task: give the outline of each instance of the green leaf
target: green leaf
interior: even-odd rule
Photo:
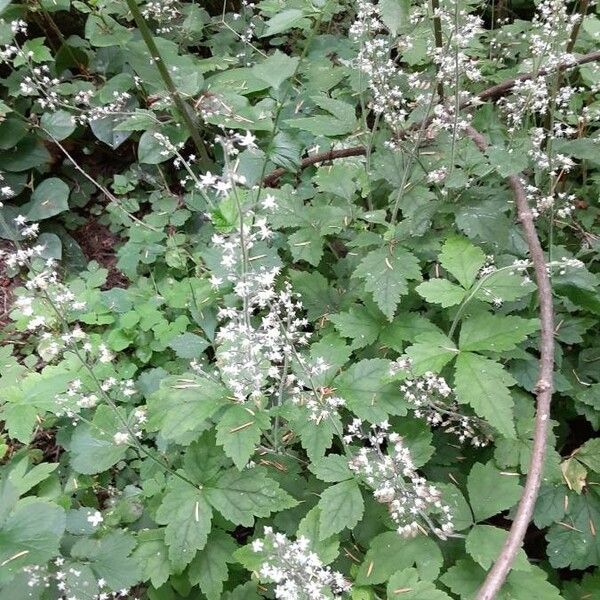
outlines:
[[[579,495],[570,492],[568,499],[568,511],[561,521],[552,525],[546,536],[548,542],[547,553],[551,565],[555,568],[585,569],[590,566],[600,564],[600,536],[597,531],[600,520],[600,498],[593,488],[586,493]]]
[[[527,153],[521,149],[507,149],[496,146],[492,146],[486,151],[491,164],[502,177],[506,177],[520,173],[527,168],[529,162]]]
[[[176,336],[167,344],[174,350],[178,357],[182,358],[191,359],[200,357],[203,351],[209,346],[209,342],[201,336],[188,332]]]
[[[376,314],[372,314],[377,310],[371,311],[366,307],[361,305],[357,305],[351,307],[348,311],[335,314],[329,315],[329,319],[335,326],[342,336],[349,338],[353,340],[352,347],[354,349],[362,348],[371,344],[376,340],[382,328],[382,321],[378,319]]]
[[[141,577],[143,581],[150,581],[155,588],[159,588],[168,580],[171,573],[170,564],[168,558],[168,548],[165,543],[164,538],[164,530],[155,530],[143,530],[138,533],[138,544],[132,556],[137,562],[141,570]]]
[[[76,543],[71,550],[71,555],[75,558],[86,559],[97,577],[105,580],[108,588],[114,590],[126,589],[132,587],[138,583],[141,576],[141,570],[135,558],[130,555],[136,544],[135,538],[130,534],[120,529],[109,533],[100,539],[85,538]]]
[[[156,513],[156,521],[167,526],[165,532],[165,542],[169,549],[169,557],[176,572],[181,572],[193,559],[197,551],[205,547],[211,527],[212,510],[206,498],[205,492],[178,478],[174,478],[168,484],[167,491]]]
[[[40,124],[42,128],[54,138],[60,142],[70,136],[74,131],[77,126],[73,117],[69,112],[63,110],[59,110],[54,112],[44,112],[41,118]]]
[[[217,432],[216,440],[218,444],[223,446],[226,455],[232,459],[240,471],[245,467],[260,441],[262,430],[267,429],[269,425],[269,416],[263,411],[249,408],[236,404],[228,409],[219,420],[216,428]]]
[[[31,197],[31,201],[28,206],[27,218],[31,221],[38,221],[47,219],[69,209],[68,200],[70,192],[69,187],[61,180],[57,178],[49,178],[42,181],[35,189]]]
[[[159,164],[168,160],[173,156],[173,152],[165,148],[163,144],[159,142],[154,131],[149,130],[144,132],[140,138],[138,145],[138,159],[140,163],[151,164]]]
[[[440,263],[448,272],[452,274],[465,289],[469,289],[474,282],[478,273],[485,263],[486,258],[484,251],[473,245],[470,241],[465,238],[459,237],[451,237],[444,243],[439,258]]]
[[[391,251],[385,248],[372,251],[364,257],[352,276],[365,280],[365,289],[373,293],[373,297],[378,306],[391,322],[401,296],[408,293],[408,280],[420,280],[421,276],[418,260],[411,252],[400,246],[395,246]]]
[[[468,553],[481,567],[488,570],[498,557],[503,546],[508,536],[508,531],[495,527],[487,525],[475,525],[468,534],[466,540],[466,549]],[[512,569],[523,571],[531,571],[531,566],[523,549],[519,549],[515,560],[512,565]]]
[[[345,456],[334,454],[330,454],[311,464],[309,467],[318,479],[325,482],[338,482],[350,479],[354,476],[348,467],[348,460]]]
[[[484,278],[474,297],[479,300],[490,303],[495,304],[499,301],[504,302],[513,301],[523,297],[535,290],[535,285],[531,282],[526,282],[521,275],[507,270],[497,270]]]
[[[287,9],[277,14],[268,21],[265,32],[260,35],[260,37],[267,37],[282,33],[292,28],[303,26],[307,21],[304,17],[302,11],[297,9]]]
[[[37,564],[42,565],[59,553],[60,540],[65,528],[66,520],[64,510],[55,504],[40,499],[26,498],[17,502],[1,525],[0,532],[0,581],[5,581],[21,570],[24,566]]]
[[[412,362],[412,369],[415,375],[421,375],[429,371],[439,373],[445,365],[455,358],[459,352],[453,342],[446,336],[440,332],[431,331],[420,335],[416,337],[416,343],[406,349],[406,353],[410,358]]]
[[[116,445],[110,437],[104,434],[97,428],[81,422],[74,431],[69,447],[71,467],[77,472],[83,474],[96,474],[107,470],[125,457],[128,445]]]
[[[125,27],[121,25],[114,19],[106,14],[101,17],[92,13],[88,18],[85,27],[85,36],[92,46],[100,47],[121,46],[125,45],[132,36],[132,32]]]
[[[288,244],[294,261],[299,261],[303,260],[314,266],[318,266],[323,255],[323,247],[325,240],[316,229],[309,227],[304,227],[291,234],[288,238]]]
[[[304,130],[318,136],[337,136],[351,133],[356,128],[356,119],[354,107],[344,102],[326,97],[312,97],[313,101],[321,108],[333,116],[326,116],[320,115],[286,120],[286,124],[291,127]]]
[[[343,398],[351,410],[360,418],[373,423],[383,421],[390,415],[404,415],[407,411],[407,405],[400,395],[396,385],[385,381],[389,376],[389,361],[382,359],[367,359],[355,363],[335,379],[334,383],[337,395]]]
[[[260,63],[256,65],[252,68],[252,73],[260,79],[266,82],[272,87],[276,89],[280,87],[281,83],[292,76],[298,66],[300,59],[299,57],[291,57],[278,50],[277,50]]]
[[[321,512],[318,506],[314,506],[300,522],[298,528],[297,537],[304,536],[311,541],[311,549],[320,557],[324,564],[329,564],[338,556],[339,550],[339,541],[338,536],[333,536],[322,540],[320,521]]]
[[[596,473],[600,473],[600,438],[589,439],[583,446],[578,449],[574,455],[576,459],[585,465],[590,469]]]
[[[223,589],[223,583],[228,579],[228,570],[227,563],[234,562],[233,553],[236,549],[236,545],[232,537],[220,529],[213,529],[209,536],[206,546],[196,556],[189,568],[189,580],[192,585],[198,585],[208,600],[220,600]]]
[[[410,0],[381,0],[378,4],[379,9],[383,23],[394,36],[401,30],[403,26],[409,24]]]
[[[465,296],[466,292],[463,288],[445,279],[438,278],[432,279],[421,284],[414,289],[428,302],[439,304],[444,308],[460,304]]]
[[[561,596],[558,590],[547,581],[547,573],[538,567],[532,566],[529,572],[516,571],[510,572],[505,582],[495,600],[561,600]],[[451,591],[463,600],[474,600],[478,590],[484,580],[486,573],[482,568],[470,559],[462,559],[449,569],[441,578],[442,583],[448,587]]]
[[[491,461],[485,464],[475,463],[469,473],[467,485],[470,503],[476,520],[482,521],[514,506],[520,498],[522,493],[522,488],[519,483],[519,476],[511,474],[502,474]]]
[[[396,572],[390,578],[387,587],[387,596],[389,600],[397,598],[403,600],[451,600],[450,596],[435,587],[435,585],[427,581],[420,581],[417,569],[413,568],[408,568]]]
[[[515,385],[515,381],[500,364],[487,358],[468,352],[461,352],[456,362],[455,381],[455,391],[458,401],[464,404],[468,404],[473,408],[477,415],[485,419],[496,429],[506,437],[514,438],[516,434],[513,419],[513,407],[514,403],[508,386]]]
[[[166,439],[174,439],[181,434],[195,429],[214,414],[219,408],[227,404],[227,392],[225,388],[211,379],[194,375],[172,376],[162,381],[160,389],[148,399],[148,427],[152,430],[160,430],[162,436]]]
[[[538,319],[526,319],[519,317],[484,313],[472,317],[463,322],[461,328],[459,345],[460,351],[486,351],[501,352],[514,349],[518,344],[526,339],[528,335],[538,329]]]
[[[256,468],[251,470],[239,471],[232,469],[225,472],[212,484],[206,488],[206,497],[209,503],[227,519],[237,525],[252,526],[256,517],[268,517],[271,513],[295,506],[298,502],[279,487],[278,483],[266,476],[263,471]]]
[[[322,493],[318,506],[321,512],[319,524],[320,530],[320,539],[326,539],[346,528],[351,529],[358,523],[364,513],[364,504],[361,492],[355,480],[348,480],[336,484],[325,489]]]
[[[403,538],[395,531],[389,531],[378,535],[372,540],[367,553],[356,577],[356,583],[360,585],[384,583],[394,573],[400,570],[415,566],[421,579],[431,581],[436,579],[443,564],[443,557],[437,544],[430,538],[424,536],[408,539]]]

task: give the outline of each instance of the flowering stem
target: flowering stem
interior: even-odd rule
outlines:
[[[443,48],[443,40],[442,33],[441,22],[439,14],[439,0],[431,0],[431,5],[433,16],[433,23],[435,42],[436,48],[441,49]],[[444,93],[443,84],[440,80],[437,85],[437,91],[440,99],[444,99]]]
[[[156,45],[151,31],[135,0],[126,0],[128,6],[138,27],[143,40],[146,45],[163,81],[173,100],[192,138],[200,158],[200,164],[203,169],[207,169],[211,163],[206,147],[198,131],[198,127],[191,115],[191,110],[181,96]]]

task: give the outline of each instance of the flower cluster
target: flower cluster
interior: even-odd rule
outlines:
[[[70,563],[60,556],[52,561],[52,566],[31,565],[23,568],[23,572],[27,577],[27,584],[30,589],[40,591],[52,587],[58,591],[58,596],[52,596],[60,600],[100,600],[123,599],[138,600],[136,596],[132,596],[130,590],[126,589],[111,591],[105,579],[101,577],[96,580],[90,579],[89,574],[91,572],[88,568],[84,576],[81,564]],[[98,521],[94,520],[89,522],[94,526]],[[81,587],[87,588],[82,594]]]
[[[282,365],[290,360],[299,346],[306,345],[310,334],[305,331],[308,322],[302,313],[302,304],[298,296],[294,294],[289,283],[284,283],[282,289],[276,290],[274,284],[278,269],[261,269],[255,273],[249,273],[235,284],[236,294],[242,298],[242,307],[222,307],[217,316],[226,323],[217,332],[216,340],[220,345],[217,352],[217,363],[237,401],[244,401],[249,398],[260,398],[266,393],[273,393],[283,374]],[[284,383],[290,383],[291,375],[287,375]]]
[[[150,19],[157,24],[156,33],[168,33],[172,31],[174,24],[180,16],[179,5],[179,0],[151,0],[144,5],[141,12],[145,18]]]
[[[415,416],[424,419],[430,426],[442,428],[445,432],[455,434],[461,443],[467,442],[476,447],[486,446],[491,440],[488,426],[477,417],[463,414],[452,389],[443,377],[427,372],[421,377],[405,379],[400,386],[400,390],[408,402],[414,409]],[[410,359],[400,359],[394,365],[394,372],[410,370]]]
[[[450,507],[442,502],[441,491],[418,474],[409,451],[399,434],[388,431],[390,426],[387,421],[371,427],[366,434],[362,430],[362,422],[358,419],[353,420],[344,439],[348,443],[359,439],[364,445],[349,461],[349,468],[374,490],[375,500],[388,506],[390,516],[396,525],[398,534],[404,537],[414,537],[421,533],[426,534],[429,530],[442,539],[453,533],[454,529]]]
[[[274,592],[276,598],[282,600],[340,600],[344,594],[350,591],[351,587],[350,583],[344,579],[343,575],[324,565],[318,555],[310,549],[310,540],[304,537],[300,537],[295,541],[290,540],[285,534],[275,532],[269,527],[264,528],[264,538],[255,540],[252,544],[252,550],[264,556],[264,561],[258,572],[260,580],[275,583]]]

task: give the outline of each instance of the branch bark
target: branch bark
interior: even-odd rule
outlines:
[[[527,73],[507,80],[484,90],[475,96],[475,101],[469,100],[460,104],[459,108],[462,110],[486,101],[497,99],[510,93],[514,87],[516,83],[531,79],[536,76],[544,76],[553,70],[541,69],[536,73]],[[302,159],[299,169],[300,171],[315,164],[353,156],[366,155],[366,147],[361,145],[343,149],[325,151]],[[581,56],[573,61],[560,65],[555,71],[562,71],[592,62],[600,61],[600,51],[596,51]],[[268,187],[276,187],[281,177],[288,171],[284,168],[277,168],[263,179],[263,186]],[[410,133],[428,126],[433,119],[430,117],[413,125],[402,132],[401,137],[405,137]]]
[[[478,593],[475,600],[493,600],[507,577],[517,553],[521,546],[535,506],[542,478],[547,441],[553,383],[554,351],[554,322],[551,284],[542,247],[535,226],[533,216],[529,207],[521,177],[514,175],[507,178],[516,203],[518,217],[524,232],[534,270],[538,291],[540,326],[541,324],[539,370],[536,388],[537,408],[535,420],[533,448],[523,494],[520,500],[507,540]],[[484,153],[488,145],[483,136],[473,128],[468,128],[467,134]]]

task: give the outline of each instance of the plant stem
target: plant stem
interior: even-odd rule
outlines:
[[[126,0],[129,8],[137,25],[144,42],[149,50],[152,59],[156,65],[160,75],[176,106],[190,134],[195,145],[200,158],[200,164],[201,168],[206,169],[210,166],[211,162],[205,145],[198,131],[198,127],[191,115],[191,110],[181,96],[156,45],[153,35],[135,0]]]

